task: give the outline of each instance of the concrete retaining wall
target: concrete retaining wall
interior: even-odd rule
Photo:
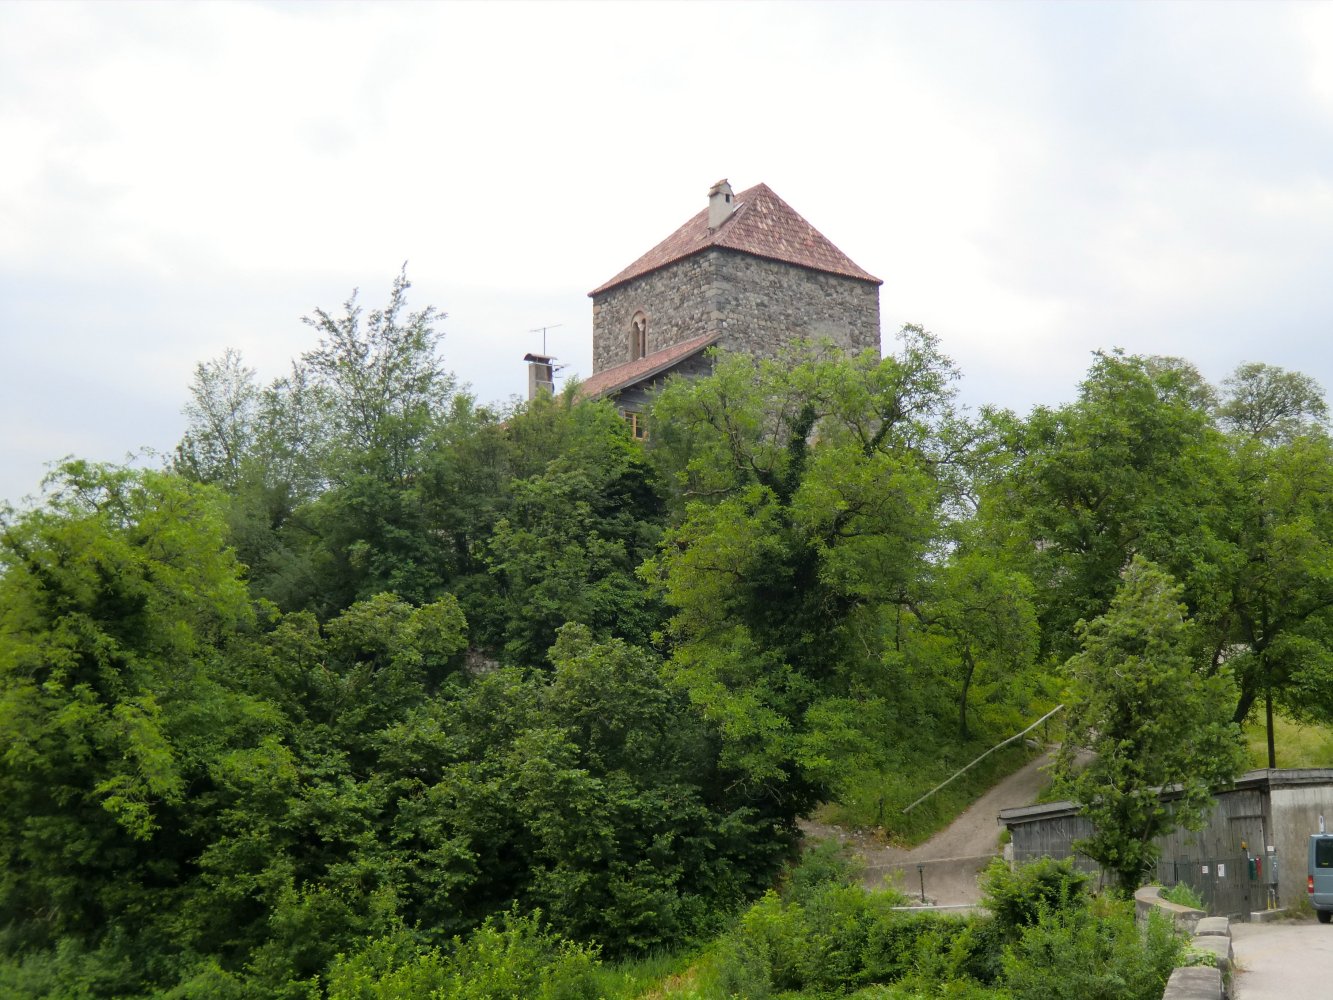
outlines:
[[[1204,966],[1176,968],[1173,972],[1163,993],[1163,1000],[1221,1000],[1225,995],[1221,973],[1217,969]]]
[[[1156,909],[1171,918],[1179,930],[1187,934],[1194,934],[1200,921],[1208,917],[1204,911],[1174,903],[1160,897],[1161,886],[1143,886],[1135,892],[1136,918],[1145,922],[1150,911]]]
[[[1145,920],[1149,912],[1155,909],[1168,915],[1178,927],[1192,934],[1190,945],[1194,951],[1213,956],[1217,965],[1180,967],[1174,970],[1164,990],[1163,1000],[1229,1000],[1232,967],[1234,960],[1229,921],[1227,917],[1208,917],[1201,911],[1170,902],[1160,897],[1160,887],[1146,886],[1135,892],[1136,916]]]

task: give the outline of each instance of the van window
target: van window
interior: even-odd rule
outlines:
[[[1315,859],[1315,867],[1321,869],[1333,868],[1333,838],[1320,838],[1316,840]]]

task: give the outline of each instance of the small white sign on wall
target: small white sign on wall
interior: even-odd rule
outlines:
[[[1224,878],[1226,873],[1225,870],[1225,864],[1219,863],[1217,866],[1217,874],[1219,878]]]
[[[1202,875],[1208,875],[1210,870],[1208,865],[1202,865]]]

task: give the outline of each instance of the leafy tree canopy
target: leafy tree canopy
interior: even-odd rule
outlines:
[[[1066,665],[1070,683],[1066,738],[1054,770],[1058,789],[1078,803],[1096,829],[1081,848],[1116,875],[1122,890],[1132,894],[1157,858],[1153,839],[1180,825],[1195,828],[1201,824],[1215,789],[1229,783],[1244,765],[1238,728],[1229,719],[1235,696],[1235,683],[1227,670],[1211,672],[1192,655],[1191,628],[1180,600],[1181,590],[1161,569],[1137,555],[1124,572],[1122,585],[1105,615],[1077,626],[1082,649]],[[1085,747],[1094,754],[1080,769],[1078,752]]]

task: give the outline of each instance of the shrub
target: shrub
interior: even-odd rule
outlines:
[[[1084,908],[1088,898],[1084,890],[1091,877],[1074,869],[1072,860],[1038,859],[1011,869],[1004,861],[995,858],[983,873],[981,885],[984,904],[991,912],[1000,931],[1009,938],[1015,938],[1022,929],[1034,925],[1043,913],[1061,912]]]
[[[418,1000],[427,996],[441,1000],[507,1000],[513,996],[542,1000],[597,1000],[597,951],[550,935],[541,927],[539,915],[523,916],[509,913],[498,924],[490,919],[467,939],[456,939],[453,953],[420,948],[403,930],[372,941],[352,956],[338,956],[331,967],[328,1000]]]
[[[853,995],[849,1000],[1010,1000],[1010,995],[1005,991],[985,986],[970,980],[953,980],[945,983],[924,984],[913,981],[866,989]]]
[[[771,892],[743,916],[738,933],[749,940],[745,948],[766,957],[771,984],[776,990],[835,989],[854,982],[861,970],[867,931],[867,894],[858,886],[827,885],[804,905],[784,902]]]
[[[894,910],[900,899],[897,893],[866,892],[858,886],[838,885],[835,879],[808,890],[805,904],[789,901],[772,891],[745,913],[732,933],[722,940],[708,964],[712,996],[758,998],[789,991],[814,996],[842,994],[847,990],[900,981],[933,996],[948,983],[954,991],[964,991],[967,984],[992,983],[999,976],[998,955],[1004,943],[994,935],[992,920]]]
[[[1169,918],[1153,911],[1141,932],[1136,924],[1132,904],[1122,901],[1099,900],[1093,908],[1042,909],[1036,922],[1021,929],[1019,939],[1007,948],[1003,959],[1004,981],[1014,1000],[1159,1000],[1171,971],[1182,955],[1182,945]]]
[[[743,933],[734,933],[724,938],[716,952],[706,979],[715,989],[708,996],[743,997],[749,1000],[767,1000],[773,991],[771,961],[764,945],[760,940]]]
[[[77,939],[68,937],[60,939],[53,948],[31,951],[26,954],[11,956],[0,953],[0,996],[7,998],[40,998],[46,1000],[57,998],[84,998],[130,994],[135,984],[134,964],[124,952],[108,943],[97,949],[88,949]]]
[[[956,918],[943,918],[931,913],[894,912],[875,922],[869,930],[863,956],[865,982],[893,982],[921,970],[923,957],[927,964],[933,964],[933,954],[949,949],[957,937],[964,932],[967,923]]]
[[[799,861],[790,871],[782,887],[783,900],[803,904],[811,899],[817,892],[830,885],[849,886],[858,882],[862,868],[861,864],[850,857],[845,846],[835,840],[830,839],[817,842],[803,852]]]
[[[910,968],[915,940],[936,919],[893,912],[900,898],[896,893],[867,892],[858,885],[839,885],[835,880],[804,888],[805,903],[788,901],[771,891],[743,915],[736,928],[720,943],[715,962],[725,995],[758,996],[764,991],[805,990],[829,992],[900,976]]]

